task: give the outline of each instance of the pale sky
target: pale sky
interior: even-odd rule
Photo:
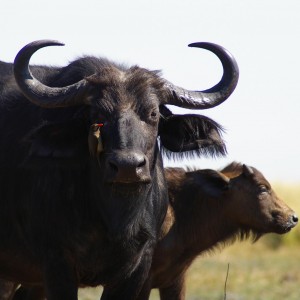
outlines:
[[[198,112],[214,119],[226,128],[225,138],[229,155],[223,159],[189,161],[184,164],[207,168],[220,168],[234,160],[251,165],[259,169],[272,182],[283,181],[300,183],[300,137],[300,97],[299,93],[300,77],[300,0],[205,0],[147,0],[110,0],[62,1],[4,0],[1,4],[1,17],[0,21],[1,35],[0,60],[13,61],[16,54],[25,44],[38,39],[54,39],[66,43],[65,47],[51,47],[41,50],[33,56],[32,64],[63,65],[83,54],[91,54],[130,64],[137,64],[143,67],[162,70],[164,78],[184,88],[201,90],[209,88],[221,79],[221,64],[213,54],[205,50],[188,48],[188,43],[205,41],[219,44],[226,48],[236,57],[240,70],[240,80],[235,91],[227,101],[215,108]]]

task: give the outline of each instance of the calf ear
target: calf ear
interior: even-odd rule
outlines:
[[[161,118],[159,130],[160,140],[163,152],[165,154],[170,157],[183,156],[189,155],[196,156],[223,156],[227,153],[225,144],[222,138],[222,133],[224,130],[221,125],[220,125],[211,119],[202,115],[196,115],[192,114],[188,115],[167,115],[165,117],[164,114]]]
[[[244,163],[242,167],[243,169],[243,174],[248,177],[249,177],[253,176],[254,172],[252,168],[249,166],[245,164]]]
[[[45,123],[31,132],[25,139],[24,142],[28,144],[29,148],[29,161],[33,162],[36,159],[50,160],[71,159],[77,159],[83,156],[83,154],[88,153],[88,143],[87,139],[88,133],[86,128],[83,122],[76,121],[72,121],[53,123]]]
[[[198,188],[204,193],[212,197],[219,197],[219,196],[230,188],[230,179],[223,174],[214,170],[209,169],[206,169],[197,171],[193,172],[190,172],[190,176],[192,176],[194,181],[197,185]]]

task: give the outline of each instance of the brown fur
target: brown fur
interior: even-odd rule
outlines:
[[[181,169],[165,169],[169,189],[170,201],[169,213],[164,221],[170,229],[156,247],[151,274],[152,288],[159,288],[161,300],[185,300],[185,274],[195,258],[205,251],[211,250],[218,246],[223,246],[227,243],[232,243],[237,239],[241,240],[251,237],[256,240],[262,235],[269,232],[282,233],[288,232],[298,222],[295,214],[273,191],[270,184],[258,170],[251,168],[253,173],[249,174],[249,168],[243,165],[234,162],[219,172],[211,170],[185,171]],[[267,192],[262,192],[263,187],[267,187]]]

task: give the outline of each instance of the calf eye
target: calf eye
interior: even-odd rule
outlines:
[[[259,189],[260,191],[260,193],[269,193],[269,189],[264,185],[260,185]]]

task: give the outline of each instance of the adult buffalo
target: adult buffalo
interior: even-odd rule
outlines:
[[[168,199],[161,157],[157,137],[166,152],[190,152],[196,155],[206,154],[217,155],[225,153],[225,147],[220,135],[221,127],[209,118],[197,115],[174,116],[164,105],[169,104],[187,108],[202,109],[213,107],[223,102],[234,90],[238,80],[238,67],[233,57],[220,46],[208,43],[197,43],[190,46],[208,49],[217,55],[222,62],[224,73],[220,82],[209,90],[202,92],[185,90],[174,85],[160,77],[159,73],[135,66],[129,68],[101,58],[85,57],[75,60],[65,67],[34,66],[29,70],[29,60],[33,53],[43,47],[62,44],[54,41],[43,40],[28,44],[17,55],[14,64],[0,62],[0,206],[0,276],[4,279],[25,284],[45,285],[47,300],[77,299],[77,286],[89,286],[104,285],[103,299],[135,299],[146,279],[151,265],[154,246],[167,209]]]

